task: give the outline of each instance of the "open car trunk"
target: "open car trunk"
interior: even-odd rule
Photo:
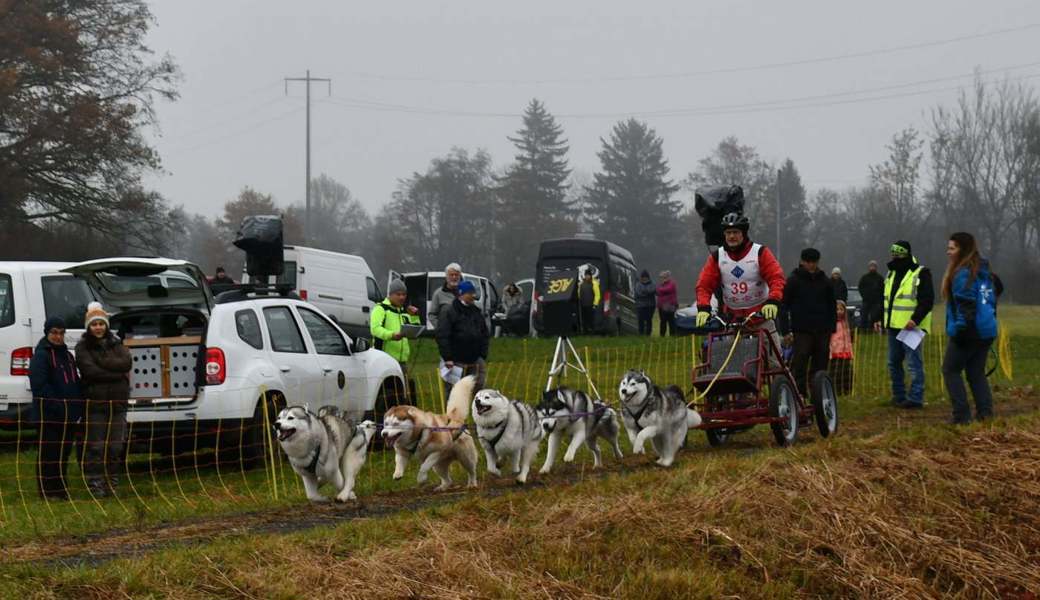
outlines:
[[[200,269],[195,265],[184,261],[160,258],[120,257],[89,261],[71,266],[62,270],[84,280],[113,314],[110,318],[110,328],[122,338],[133,359],[130,375],[130,408],[157,408],[193,403],[205,378],[205,338],[209,313],[213,305],[212,294]]]
[[[207,317],[200,310],[165,308],[161,309],[143,309],[119,313],[111,318],[111,326],[122,338],[133,359],[133,364],[130,374],[130,407],[147,407],[172,406],[194,402],[200,386],[204,384],[205,340]]]

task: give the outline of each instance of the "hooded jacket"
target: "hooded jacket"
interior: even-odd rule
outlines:
[[[116,404],[126,404],[130,394],[129,373],[132,366],[132,359],[129,351],[113,333],[108,332],[104,338],[98,339],[87,330],[77,345],[75,351],[77,364],[82,378],[84,396],[90,401],[110,401]]]
[[[640,280],[637,280],[634,287],[635,304],[637,309],[653,309],[656,305],[656,296],[657,288],[653,281],[649,278],[649,273],[645,270],[640,276]],[[644,276],[648,279],[645,283],[641,280]]]
[[[37,345],[31,359],[29,379],[33,397],[43,418],[48,422],[55,421],[74,422],[82,416],[82,393],[80,379],[75,359],[66,345],[54,345],[44,336]]]
[[[946,303],[946,331],[948,336],[957,340],[990,340],[997,337],[998,327],[996,316],[997,293],[989,268],[988,261],[982,260],[978,271],[973,281],[969,267],[962,267],[955,272],[951,284],[951,296]]]
[[[819,270],[811,273],[803,267],[798,267],[789,277],[784,288],[783,305],[785,318],[781,318],[779,328],[782,333],[833,333],[836,328],[836,306],[835,291],[829,277]]]
[[[443,360],[466,364],[475,363],[478,358],[487,358],[489,345],[489,331],[484,317],[477,305],[466,305],[457,297],[443,314],[436,331],[436,337],[440,355]]]

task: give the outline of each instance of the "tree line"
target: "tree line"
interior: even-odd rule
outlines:
[[[218,265],[240,274],[244,257],[231,244],[242,218],[250,214],[283,214],[287,242],[363,255],[378,275],[389,270],[438,270],[451,261],[501,282],[532,276],[539,240],[585,232],[629,248],[641,268],[672,271],[687,299],[706,252],[692,194],[700,186],[739,184],[744,190],[754,239],[775,247],[779,220],[781,264],[793,270],[800,250],[810,244],[821,250],[826,266],[840,266],[853,281],[872,258],[885,263],[890,242],[908,238],[922,262],[941,272],[946,235],[960,229],[973,232],[1007,285],[1011,299],[1040,301],[1040,288],[1028,285],[1040,265],[1040,106],[1032,89],[1020,83],[986,83],[981,78],[953,104],[934,106],[922,131],[911,126],[892,135],[886,161],[865,167],[863,185],[808,193],[793,158],[772,162],[734,136],[722,139],[708,155],[675,176],[666,157],[663,137],[645,121],[634,118],[617,121],[600,140],[599,168],[592,174],[571,169],[566,132],[542,101],[531,100],[513,137],[513,159],[500,169],[486,150],[455,147],[399,180],[392,196],[375,216],[368,214],[346,185],[324,174],[312,181],[312,229],[304,240],[302,204],[282,204],[270,195],[247,186],[214,218],[190,213],[142,185],[142,174],[160,168],[160,157],[140,133],[155,124],[154,100],[176,98],[177,67],[169,57],[157,57],[142,43],[152,18],[143,0],[13,2],[0,23],[0,91],[0,240],[4,259],[79,259],[122,253],[169,255],[193,260],[210,272]]]

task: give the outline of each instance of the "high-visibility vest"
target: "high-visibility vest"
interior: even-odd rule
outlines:
[[[886,328],[901,329],[906,326],[917,307],[917,292],[920,280],[920,273],[923,268],[920,264],[915,263],[915,268],[908,270],[900,281],[894,297],[892,295],[892,288],[894,284],[895,272],[891,270],[886,277],[884,291],[884,304],[883,323]],[[930,311],[922,322],[916,325],[926,332],[930,331],[932,315]]]

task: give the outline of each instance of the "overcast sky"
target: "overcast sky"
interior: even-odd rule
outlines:
[[[910,124],[927,130],[929,108],[940,102],[951,103],[977,67],[991,80],[1006,76],[1036,85],[1040,75],[1040,1],[980,2],[976,0],[839,2],[562,0],[514,2],[414,1],[370,2],[258,0],[167,0],[151,3],[157,22],[149,38],[154,51],[170,53],[183,71],[179,100],[157,106],[161,130],[156,141],[166,172],[148,180],[173,203],[213,217],[245,185],[273,194],[282,206],[304,200],[304,86],[292,82],[286,95],[283,77],[331,77],[332,97],[324,83],[312,85],[312,172],[341,180],[373,213],[389,199],[398,181],[455,147],[488,149],[498,168],[511,162],[514,150],[506,138],[520,127],[519,113],[533,96],[543,100],[565,128],[572,168],[589,173],[597,171],[600,140],[618,119],[633,116],[644,119],[662,136],[674,179],[680,180],[725,136],[734,135],[772,161],[793,158],[809,190],[863,183],[868,165],[884,160],[890,136]]]

